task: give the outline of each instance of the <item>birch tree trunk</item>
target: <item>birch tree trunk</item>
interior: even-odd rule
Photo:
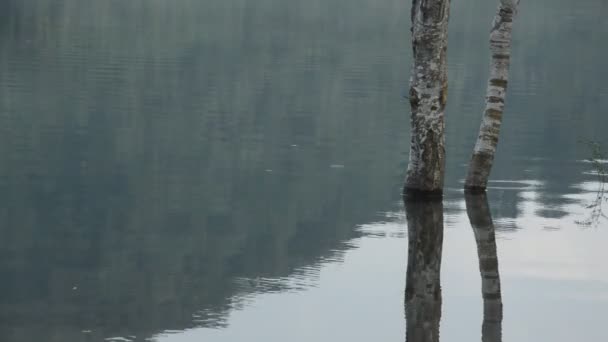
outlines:
[[[512,23],[520,0],[500,0],[498,11],[494,18],[490,36],[491,63],[489,79],[486,94],[486,105],[478,137],[470,163],[465,183],[465,189],[472,192],[481,192],[485,191],[496,151],[502,119],[507,87],[510,62],[512,35]]]
[[[447,32],[450,0],[412,0],[411,18],[412,24],[411,30],[412,34],[413,61],[411,71],[409,97],[411,109],[411,139],[408,168],[404,189],[404,194],[411,196],[442,196],[445,163],[444,114],[447,96],[447,67],[446,62],[447,40]]]
[[[408,257],[405,295],[406,341],[413,342],[439,342],[439,329],[441,314],[441,307],[442,299],[440,281],[440,273],[442,253],[443,233],[443,209],[441,200],[436,201],[405,201],[408,227]]]
[[[482,293],[484,309],[483,313],[482,334],[482,342],[502,342],[502,325],[503,311],[497,251],[495,235],[495,231],[488,205],[486,194],[474,194],[466,193],[465,198],[467,212],[476,240],[479,262],[479,267],[482,285]]]

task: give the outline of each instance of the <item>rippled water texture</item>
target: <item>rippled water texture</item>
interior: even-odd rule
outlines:
[[[448,171],[445,202],[404,208],[400,195],[409,147],[409,107],[405,98],[410,66],[409,0],[2,0],[0,8],[0,342],[143,341],[405,341],[476,341],[607,341],[608,301],[608,241],[607,202],[596,202],[600,182],[585,140],[600,141],[608,149],[608,69],[605,62],[608,55],[608,1],[523,0],[515,26],[511,79],[501,139],[487,199],[466,199],[460,189],[481,117],[488,65],[488,30],[497,1],[453,1],[450,28],[447,128]]]

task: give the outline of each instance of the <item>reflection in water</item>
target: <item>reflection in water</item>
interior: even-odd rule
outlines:
[[[405,296],[406,334],[406,341],[415,342],[431,341],[435,342],[439,341],[439,327],[441,315],[441,306],[442,298],[441,293],[440,274],[443,238],[443,205],[441,201],[425,201],[421,202],[405,201],[406,212],[408,227],[408,259]]]
[[[408,229],[408,260],[405,297],[406,331],[406,342],[438,342],[442,301],[440,276],[443,240],[443,205],[441,201],[431,201],[423,202],[405,201]],[[503,312],[495,233],[486,194],[471,195],[467,193],[466,198],[467,213],[475,236],[479,261],[479,268],[482,281],[483,313],[482,342],[502,342],[502,322]]]
[[[407,33],[409,4],[401,0],[248,1],[240,0],[143,0],[121,1],[79,0],[0,0],[0,295],[0,341],[5,342],[99,340],[113,336],[148,338],[161,332],[204,327],[233,332],[239,329],[232,315],[262,293],[276,293],[279,303],[288,303],[286,292],[315,287],[324,262],[341,261],[361,235],[356,226],[377,220],[377,212],[392,211],[399,197],[407,143],[405,105],[399,95],[409,74],[410,54]],[[505,137],[493,173],[493,205],[496,230],[510,234],[516,242],[539,248],[524,259],[501,264],[503,275],[511,270],[568,279],[581,272],[592,285],[605,278],[595,261],[605,259],[599,239],[576,234],[562,218],[575,212],[596,191],[596,175],[584,174],[590,164],[579,162],[589,151],[575,142],[581,137],[607,143],[608,82],[600,70],[607,52],[606,0],[566,1],[538,0],[521,12],[519,49],[514,48],[509,117],[504,126]],[[458,189],[478,127],[478,105],[486,84],[487,22],[495,8],[494,2],[476,0],[453,6],[450,31],[450,102],[455,115],[446,117],[448,166],[446,186]],[[461,193],[453,205],[443,207],[447,228],[462,224]],[[531,227],[561,227],[550,244]],[[323,288],[331,298],[344,298],[345,288]],[[269,323],[289,315],[269,310]],[[584,293],[576,285],[560,285],[568,293]],[[388,251],[390,237],[372,240]],[[363,267],[375,257],[369,257],[347,266]],[[398,298],[394,317],[400,320],[402,307]],[[527,311],[511,315],[525,322]],[[593,313],[595,301],[580,312]],[[307,330],[321,330],[325,326],[309,324]],[[563,73],[565,60],[571,72]],[[573,49],[563,49],[566,40]]]
[[[484,309],[483,313],[482,336],[482,342],[498,342],[502,340],[502,321],[503,313],[500,280],[498,268],[498,261],[495,234],[495,230],[490,212],[486,193],[481,194],[466,194],[465,197],[467,213],[474,233],[478,252],[480,275],[481,273],[483,303]]]
[[[401,102],[398,97],[404,47],[389,43],[402,38],[402,1],[395,1],[393,25],[376,25],[386,20],[385,11],[372,18],[373,1],[340,16],[349,26],[331,30],[342,0],[332,1],[333,9],[322,15],[312,6],[289,6],[285,1],[248,1],[146,0],[124,1],[73,0],[0,1],[0,47],[0,280],[0,341],[80,341],[84,330],[93,341],[112,336],[136,336],[143,339],[166,330],[184,330],[194,327],[226,328],[228,313],[243,306],[254,294],[303,289],[313,283],[321,263],[337,260],[359,234],[352,227],[372,219],[399,198],[391,190],[400,179],[402,167],[395,167],[407,138],[402,135]],[[363,12],[369,25],[354,25]],[[392,114],[370,117],[372,110]]]

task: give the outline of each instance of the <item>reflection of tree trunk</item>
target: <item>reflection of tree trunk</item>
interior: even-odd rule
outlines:
[[[486,94],[486,106],[473,154],[471,159],[465,184],[465,189],[476,192],[485,190],[496,150],[499,136],[507,88],[510,62],[512,34],[512,23],[520,0],[500,0],[498,10],[493,22],[490,38],[491,61],[490,74]]]
[[[441,314],[441,303],[440,270],[442,253],[443,233],[443,209],[441,201],[432,201],[420,202],[406,201],[405,205],[408,225],[408,258],[405,297],[406,333],[406,341],[413,342],[439,342],[439,326]]]
[[[445,151],[444,142],[444,114],[447,98],[447,65],[446,61],[447,41],[447,34],[450,0],[413,0],[411,8],[413,61],[411,71],[409,96],[411,111],[411,138],[409,160],[405,185],[405,192],[412,196],[440,196],[442,192],[444,177]]]
[[[483,193],[478,195],[469,194],[465,194],[467,212],[475,237],[477,246],[479,262],[479,266],[482,282],[482,291],[484,307],[484,312],[482,328],[482,342],[500,342],[502,339],[502,315],[503,313],[497,251],[495,236],[495,231],[488,204],[486,194]]]

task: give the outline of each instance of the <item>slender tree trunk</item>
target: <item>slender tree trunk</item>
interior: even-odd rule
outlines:
[[[470,163],[465,185],[465,189],[472,192],[480,192],[485,191],[492,166],[497,146],[505,101],[510,62],[512,35],[512,23],[520,0],[500,0],[498,11],[494,18],[490,38],[491,61],[490,74],[486,95],[486,105],[478,137]]]
[[[408,226],[408,255],[405,296],[406,341],[413,342],[439,342],[439,329],[441,314],[441,307],[442,299],[440,281],[440,273],[442,253],[443,233],[443,209],[441,200],[436,201],[405,201]]]
[[[447,67],[446,63],[447,33],[450,0],[413,0],[411,8],[413,61],[411,71],[409,97],[411,109],[411,141],[408,167],[404,189],[404,193],[409,196],[441,196],[443,187],[445,160],[444,117],[447,95]]]
[[[483,302],[484,307],[482,329],[482,342],[502,342],[502,325],[503,311],[496,242],[495,237],[495,231],[488,205],[486,194],[472,194],[468,193],[465,197],[467,212],[476,240],[479,262],[479,268],[481,277]]]

